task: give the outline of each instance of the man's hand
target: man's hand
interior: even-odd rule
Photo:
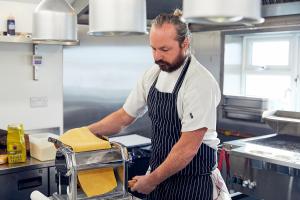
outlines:
[[[148,175],[141,176],[137,176],[133,177],[133,180],[137,180],[136,181],[132,187],[131,186],[131,191],[136,191],[140,193],[147,194],[151,193],[156,187],[157,185],[152,179],[151,174],[146,174]]]
[[[102,136],[104,135],[107,136],[118,133],[119,132],[125,127],[134,122],[135,118],[131,116],[122,108],[114,112],[107,116],[103,119],[88,126],[88,129],[97,136],[97,135]]]

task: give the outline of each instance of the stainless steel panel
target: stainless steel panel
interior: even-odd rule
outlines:
[[[85,126],[96,121],[117,110],[122,107],[131,90],[135,87],[138,80],[142,75],[146,69],[153,65],[151,50],[148,43],[148,36],[114,37],[95,38],[87,36],[88,26],[79,26],[79,38],[82,44],[78,47],[64,48],[64,129],[67,130],[74,127]],[[151,122],[147,115],[146,115],[127,128],[122,130],[120,134],[135,133],[148,137],[151,135]]]
[[[263,110],[261,110],[245,107],[230,106],[224,105],[223,108],[223,112],[225,117],[228,118],[239,119],[253,121],[257,122],[261,122],[262,120],[262,118]]]
[[[262,16],[265,17],[283,16],[286,15],[293,15],[300,14],[300,2],[296,2],[280,1],[275,1],[276,3],[265,5],[262,6]]]
[[[231,178],[227,181],[229,188],[260,199],[269,200],[294,200],[299,199],[300,193],[300,138],[294,135],[278,134],[272,134],[264,136],[233,141],[226,142],[224,146],[230,152],[230,158],[231,168],[230,170]]]
[[[1,199],[10,200],[19,200],[21,199],[28,200],[30,199],[30,195],[32,191],[37,190],[46,195],[48,195],[48,168],[39,168],[41,169],[29,170],[25,171],[16,173],[1,175],[0,176],[0,195]]]
[[[263,169],[254,160],[239,156],[231,155],[230,160],[231,163],[234,163],[234,167],[232,167],[231,172],[233,176],[230,183],[229,188],[239,191],[245,194],[253,196],[260,199],[269,200],[298,200],[300,195],[300,177],[290,176],[283,173],[279,173],[275,171]]]
[[[55,167],[49,167],[49,194],[47,195],[52,196],[53,193],[57,192],[57,183],[55,181],[55,176],[56,172]]]
[[[223,98],[223,113],[225,117],[229,118],[246,120],[258,122],[262,122],[262,115],[264,111],[268,109],[268,100],[263,98],[245,97],[240,96],[236,96],[224,95]]]
[[[241,96],[236,96],[224,95],[224,105],[241,107],[252,108],[260,109],[264,110],[268,109],[268,99],[262,98],[247,97]]]
[[[79,170],[83,170],[91,168],[99,168],[105,166],[119,166],[123,164],[123,159],[120,150],[116,149],[107,149],[109,150],[104,150],[90,151],[86,152],[76,153],[75,157],[76,161],[76,168],[79,172]]]
[[[279,111],[270,111],[263,113],[263,117],[266,122],[274,131],[275,132],[279,134],[285,134],[292,135],[300,137],[300,112],[284,111],[277,110]]]

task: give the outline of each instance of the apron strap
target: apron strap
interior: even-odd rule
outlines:
[[[191,56],[189,56],[187,62],[186,62],[184,67],[176,83],[172,93],[174,94],[175,92],[175,94],[178,93],[179,90],[181,86],[184,79],[186,73],[188,69],[189,65],[191,61]]]

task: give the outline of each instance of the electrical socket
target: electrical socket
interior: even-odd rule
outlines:
[[[48,100],[47,96],[43,96],[41,97],[30,97],[30,107],[32,108],[36,108],[47,107],[48,105]]]

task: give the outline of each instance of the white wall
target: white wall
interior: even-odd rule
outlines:
[[[38,129],[58,127],[62,130],[63,120],[63,104],[62,73],[63,68],[62,59],[62,46],[54,45],[49,45],[39,46],[38,49],[39,55],[43,55],[43,63],[39,70],[39,81],[33,81],[33,68],[31,64],[32,48],[32,44],[0,43],[0,128],[5,129],[9,123],[13,123],[20,122],[24,124],[26,130],[33,129]],[[43,107],[32,107],[30,103],[30,97],[42,97],[45,101]]]
[[[212,73],[219,83],[220,83],[220,79],[221,59],[221,35],[220,31],[214,31],[210,32],[192,33],[192,51],[202,65],[203,65]]]
[[[39,0],[22,0],[17,1],[9,0],[0,0],[0,32],[6,31],[7,30],[6,23],[7,18],[11,15],[15,18],[16,30],[16,32],[28,33],[32,33],[32,19],[34,10],[38,4]]]
[[[43,56],[42,64],[39,70],[39,81],[33,81],[33,69],[32,64],[33,44],[4,43],[0,43],[0,128],[6,129],[8,124],[13,123],[23,123],[26,130],[54,128],[60,128],[62,131],[63,123],[63,88],[62,86],[63,58],[62,46],[56,45],[38,45],[38,54]],[[10,1],[0,0],[0,32],[6,31],[6,20],[9,15],[15,16],[16,26],[16,32],[21,32],[32,33],[32,18],[33,12],[40,0],[20,0]],[[38,99],[35,105],[32,105],[31,98]]]

